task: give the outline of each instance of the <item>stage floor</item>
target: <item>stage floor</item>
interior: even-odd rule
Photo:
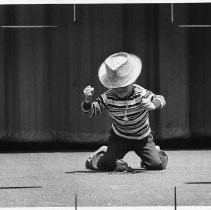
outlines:
[[[78,207],[96,207],[100,206],[111,207],[119,207],[123,206],[127,207],[150,206],[175,206],[175,185],[176,187],[176,206],[211,206],[211,150],[166,150],[169,157],[169,163],[167,169],[162,171],[155,171],[139,170],[134,173],[124,173],[94,172],[86,170],[84,166],[84,161],[92,152],[51,152],[29,153],[5,153],[0,154],[0,207],[75,207],[76,203]],[[124,159],[131,166],[135,168],[139,168],[139,158],[132,152],[126,155]]]

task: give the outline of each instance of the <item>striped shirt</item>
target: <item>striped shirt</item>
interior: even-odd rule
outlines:
[[[163,96],[159,95],[156,95],[150,91],[138,85],[133,84],[133,88],[131,93],[125,98],[119,98],[111,89],[107,91],[101,95],[95,100],[90,104],[86,105],[84,101],[82,104],[82,111],[85,116],[91,117],[97,115],[101,113],[105,110],[107,110],[109,114],[112,119],[112,128],[115,133],[119,136],[129,139],[142,139],[149,135],[151,131],[149,123],[149,118],[148,111],[142,106],[141,101],[144,98],[148,98],[152,101],[156,101],[156,107],[162,108],[165,104],[165,100]]]

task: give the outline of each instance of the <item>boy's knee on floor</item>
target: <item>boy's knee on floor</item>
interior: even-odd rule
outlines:
[[[154,161],[156,160],[153,160],[149,162],[145,162],[145,164],[144,164],[146,169],[151,170],[162,170],[163,169],[162,165],[162,161],[160,160]]]
[[[162,165],[162,163],[158,164],[148,165],[146,165],[146,169],[151,170],[163,170],[164,169]]]
[[[162,160],[160,161],[154,161],[150,163],[145,164],[145,168],[149,170],[164,170],[166,168],[167,164],[167,162],[163,162]]]
[[[159,158],[149,160],[145,162],[145,168],[149,170],[161,170],[165,169],[168,163],[168,157],[165,152],[164,153],[161,149],[159,152],[158,150],[159,156]]]
[[[103,171],[114,171],[116,167],[116,161],[112,160],[109,159],[104,157],[105,158],[101,158],[98,162],[97,165],[98,169],[102,170]]]

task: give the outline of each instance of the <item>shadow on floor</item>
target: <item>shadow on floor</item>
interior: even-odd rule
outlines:
[[[133,171],[129,172],[118,172],[110,171],[112,172],[98,171],[85,170],[73,171],[68,171],[64,173],[67,174],[76,174],[80,173],[85,174],[91,174],[100,173],[107,174],[105,173],[110,174],[131,174],[142,173],[147,172],[147,170],[140,168],[141,169],[137,168],[139,169],[133,169]]]

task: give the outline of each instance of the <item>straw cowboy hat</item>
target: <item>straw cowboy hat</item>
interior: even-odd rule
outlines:
[[[135,55],[124,52],[120,52],[111,55],[107,58],[105,60],[101,65],[98,71],[98,76],[100,81],[103,85],[104,86],[109,89],[111,88],[115,88],[124,87],[133,83],[137,79],[141,72],[142,67],[142,63],[140,58]]]

